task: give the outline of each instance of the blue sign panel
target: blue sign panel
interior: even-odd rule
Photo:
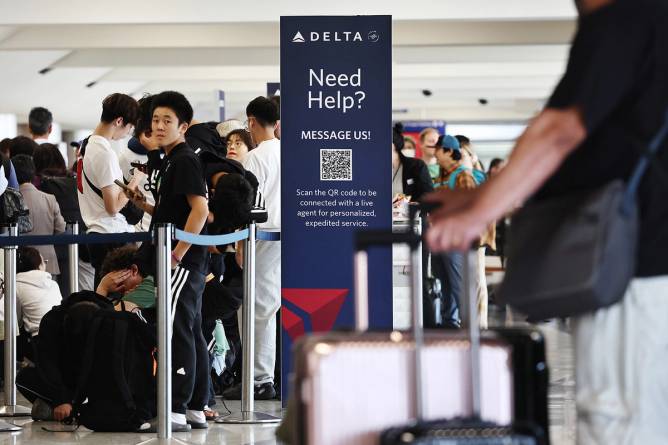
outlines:
[[[275,96],[279,96],[281,95],[280,90],[280,83],[278,82],[268,82],[267,85],[267,97]]]
[[[391,16],[321,17],[281,17],[281,38],[282,220],[282,375],[285,383],[292,363],[291,346],[298,337],[306,333],[354,327],[353,265],[353,234],[360,229],[391,229],[391,43]],[[388,329],[392,328],[392,296],[391,249],[372,250],[369,255],[370,289],[370,327]],[[288,385],[282,384],[284,397]]]

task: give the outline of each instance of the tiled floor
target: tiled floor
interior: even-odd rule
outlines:
[[[549,402],[551,421],[551,431],[552,445],[573,445],[575,420],[573,358],[570,338],[562,324],[554,322],[540,326],[546,335],[548,350],[548,364],[550,368],[551,384]],[[61,428],[58,424],[50,422],[33,422],[29,420],[5,419],[23,427],[23,431],[16,433],[0,433],[0,445],[10,444],[23,445],[51,444],[132,445],[154,438],[155,434],[109,433],[93,433],[82,428],[75,432],[60,432],[56,433],[44,431],[42,427]],[[210,423],[210,430],[174,434],[174,437],[186,443],[200,445],[210,444],[231,445],[271,445],[278,444],[275,438],[275,426],[248,426],[226,425]],[[280,416],[280,402],[256,402],[256,410]],[[227,402],[230,409],[235,412],[239,410],[239,402]],[[219,402],[218,410],[223,411]]]

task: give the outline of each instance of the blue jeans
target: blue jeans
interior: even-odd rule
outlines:
[[[435,277],[440,279],[442,283],[444,300],[442,310],[442,315],[444,326],[460,326],[459,306],[464,289],[463,278],[464,257],[462,253],[456,252],[442,254],[432,254],[432,271]]]

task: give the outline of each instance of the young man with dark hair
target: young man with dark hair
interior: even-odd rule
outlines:
[[[256,241],[256,296],[255,319],[255,398],[259,400],[275,398],[276,393],[273,383],[276,357],[276,314],[280,306],[281,250],[279,242]],[[244,161],[244,167],[255,175],[258,181],[258,196],[262,196],[268,213],[268,222],[258,224],[258,228],[267,231],[280,231],[281,213],[280,150],[280,141],[274,136],[279,118],[279,111],[274,102],[268,98],[260,96],[251,101],[246,108],[248,128],[256,148],[249,152]],[[241,388],[239,384],[224,394],[229,398],[241,396]]]
[[[122,300],[125,304],[125,310],[131,311],[135,308],[144,309],[154,308],[156,304],[155,282],[153,276],[148,273],[146,265],[138,258],[138,249],[133,244],[115,249],[108,253],[102,265],[102,271],[103,277],[96,289],[96,293],[106,297],[115,289],[122,294]]]
[[[88,233],[115,233],[134,232],[134,227],[128,224],[126,218],[120,212],[128,204],[128,199],[114,180],[124,180],[118,157],[111,146],[111,141],[125,138],[132,130],[137,121],[139,109],[136,99],[124,94],[116,93],[106,97],[103,101],[101,119],[87,143],[83,163],[81,180],[83,192],[78,195],[82,218],[88,228]],[[95,288],[101,279],[101,266],[107,252],[121,245],[117,243],[106,243],[104,244],[91,244],[89,248],[91,264],[95,269]],[[136,185],[131,181],[130,186]]]
[[[154,148],[158,146],[152,135],[151,125],[152,123],[152,95],[146,95],[138,100],[139,110],[139,116],[134,131],[133,137],[128,141],[127,145],[120,150],[119,155],[119,161],[125,183],[128,184],[136,175],[138,187],[143,190],[149,183],[149,179],[142,170],[131,164],[147,164],[149,151],[148,147]],[[137,231],[144,232],[148,230],[151,220],[151,215],[145,211],[143,218],[134,226]],[[154,205],[155,201],[152,193],[145,196],[149,204]]]
[[[32,183],[35,176],[35,166],[32,158],[26,155],[18,155],[13,158],[19,184],[19,189],[29,210],[29,217],[34,228],[28,235],[53,235],[65,232],[65,222],[61,214],[60,207],[54,195],[45,193],[37,189]],[[56,281],[60,271],[55,249],[53,245],[43,245],[35,247],[41,254],[45,261],[47,272],[53,275]]]
[[[173,244],[172,261],[173,352],[172,367],[172,420],[174,430],[187,430],[186,422],[194,428],[207,428],[203,410],[208,401],[209,367],[208,353],[201,327],[202,320],[201,315],[202,295],[207,271],[208,255],[206,248],[180,241]],[[185,134],[193,117],[193,110],[187,99],[179,92],[167,91],[153,96],[152,133],[159,146],[165,153],[158,175],[156,205],[152,206],[141,199],[139,190],[135,187],[135,202],[153,215],[152,224],[171,223],[177,228],[192,233],[206,233],[206,222],[208,214],[207,193],[202,166],[198,157],[185,142]],[[149,156],[152,163],[159,158],[154,150]]]
[[[52,131],[53,116],[49,110],[43,107],[35,107],[30,110],[29,117],[29,129],[32,139],[38,144],[48,142],[48,138]]]

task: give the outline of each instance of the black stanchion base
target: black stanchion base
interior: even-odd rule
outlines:
[[[27,417],[31,415],[31,409],[23,406],[17,405],[10,406],[0,406],[0,417]]]
[[[280,423],[282,419],[265,413],[252,411],[241,411],[241,412],[229,415],[225,417],[221,417],[215,420],[216,423],[227,424],[269,424]]]

